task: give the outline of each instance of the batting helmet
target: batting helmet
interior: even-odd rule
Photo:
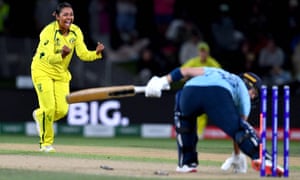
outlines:
[[[255,98],[251,99],[251,108],[256,108],[260,98],[259,99],[260,94],[260,90],[262,85],[262,81],[260,77],[257,75],[251,72],[244,72],[239,75],[240,77],[244,82],[248,90],[252,88],[256,89],[257,95]]]
[[[241,74],[240,75],[241,79],[243,80],[248,89],[254,88],[258,91],[256,92],[260,92],[260,89],[262,85],[262,81],[260,77],[254,73],[250,72],[245,72]]]
[[[245,72],[241,74],[240,75],[241,79],[243,80],[245,84],[248,89],[248,90],[254,88],[256,90],[257,94],[257,96],[255,98],[251,99],[252,108],[255,108],[258,103],[260,98],[259,99],[260,93],[260,89],[262,85],[262,81],[260,77],[257,75],[251,72]]]

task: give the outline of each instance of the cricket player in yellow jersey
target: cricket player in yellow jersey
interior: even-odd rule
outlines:
[[[197,46],[199,55],[192,58],[186,61],[181,67],[205,67],[203,66],[212,67],[221,68],[221,66],[217,60],[210,55],[210,50],[209,45],[205,42],[200,42]],[[197,119],[197,134],[200,139],[202,139],[204,135],[205,128],[207,124],[207,118],[208,118],[206,114],[201,114]]]
[[[104,50],[104,46],[102,43],[98,43],[95,50],[88,50],[84,41],[83,33],[77,25],[73,24],[74,18],[74,13],[71,4],[64,2],[58,4],[56,9],[53,15],[55,16],[56,20],[47,25],[41,32],[39,38],[39,43],[31,65],[31,74],[35,90],[38,97],[39,107],[33,111],[33,117],[36,122],[37,128],[40,138],[40,151],[45,152],[56,152],[53,146],[54,140],[54,130],[53,126],[54,122],[66,116],[68,109],[68,105],[66,101],[66,95],[69,94],[70,88],[71,73],[68,68],[75,50],[77,56],[84,61],[93,61],[102,58],[102,51]]]

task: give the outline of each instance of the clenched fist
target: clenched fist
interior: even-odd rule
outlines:
[[[99,55],[104,49],[105,48],[103,44],[99,42],[97,44],[96,50],[96,54]]]
[[[65,58],[71,51],[70,47],[69,49],[65,44],[62,49],[62,54],[61,52],[62,58]]]

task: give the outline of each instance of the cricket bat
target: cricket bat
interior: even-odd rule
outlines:
[[[68,104],[83,102],[98,100],[103,100],[107,99],[118,98],[134,96],[138,93],[145,93],[146,86],[123,85],[122,85],[118,86],[101,87],[85,89],[72,92],[68,95],[66,96],[66,100]]]

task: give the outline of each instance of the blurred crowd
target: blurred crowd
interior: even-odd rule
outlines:
[[[282,0],[278,1],[270,0],[221,0],[199,1],[196,6],[195,1],[179,0],[90,0],[84,1],[68,0],[73,6],[75,14],[75,24],[79,25],[84,32],[88,46],[94,48],[97,42],[100,41],[105,44],[104,58],[108,61],[131,62],[134,66],[134,73],[136,82],[145,83],[151,76],[164,74],[175,67],[183,65],[187,61],[199,54],[198,44],[204,41],[208,44],[211,56],[215,58],[222,67],[234,73],[240,73],[246,71],[252,71],[263,77],[266,84],[279,85],[300,81],[300,12],[298,0]],[[37,39],[39,33],[44,26],[55,19],[52,14],[59,0],[28,0],[24,1],[14,0],[0,0],[0,41],[1,61],[8,57],[3,57],[5,46],[9,45],[3,38],[9,37],[27,39]],[[1,77],[16,75],[7,70],[10,66],[2,61],[1,66]],[[33,49],[28,53],[30,62],[30,54],[34,54]],[[21,49],[15,49],[17,53]]]

